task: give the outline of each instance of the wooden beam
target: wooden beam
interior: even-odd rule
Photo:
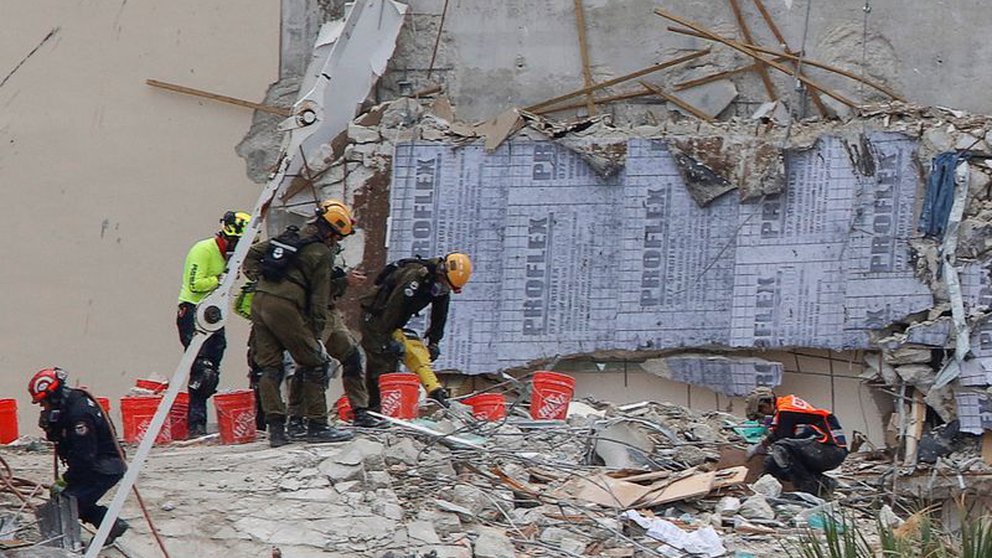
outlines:
[[[602,82],[532,105],[522,110],[533,112],[591,92],[635,79],[703,56],[711,52],[711,48],[708,48],[692,52],[648,67],[607,81]]]
[[[749,65],[729,70],[719,72],[691,80],[684,81],[674,85],[673,89],[677,91],[688,89],[723,79],[737,74],[756,70],[762,63],[756,62]],[[778,61],[785,60],[783,57],[776,60]]]
[[[745,19],[743,13],[737,0],[728,0],[733,11],[739,27],[747,44],[756,44]],[[759,61],[757,64],[757,70],[762,80],[770,101],[776,100],[778,96],[765,64]]]
[[[795,71],[770,59],[765,58],[758,53],[758,48],[752,45],[747,46],[732,40],[724,38],[700,26],[657,7],[654,12],[660,16],[704,35],[708,39],[719,42],[734,49],[779,71],[788,75],[793,75]],[[859,105],[837,93],[829,90],[821,84],[802,75],[798,75],[794,77],[810,87],[817,89],[850,107],[855,108]]]
[[[603,104],[615,101],[643,97],[654,93],[650,90],[642,87],[641,90],[593,99],[596,104]],[[586,105],[584,101],[574,103],[536,110],[535,114],[544,114],[580,108]]]
[[[235,105],[277,115],[284,117],[288,117],[292,115],[292,111],[287,108],[273,106],[249,101],[233,97],[222,95],[188,87],[156,80],[152,79],[147,79],[146,84],[150,86],[184,94],[205,98],[219,102]]]
[[[656,85],[650,83],[645,81],[639,81],[643,86],[649,89],[655,94],[683,109],[697,117],[711,123],[715,119],[697,108],[674,96],[669,94]]]
[[[593,85],[588,50],[586,26],[583,7],[582,0],[574,0],[576,21],[582,65],[584,83],[585,87],[589,87]],[[591,92],[586,94],[586,103],[590,116],[598,113]]]
[[[775,56],[785,58],[791,61],[799,61],[799,55],[795,53],[787,53],[755,45],[741,43],[715,35],[714,33],[682,28],[669,25],[668,30],[677,33],[722,43],[736,50],[740,47]],[[864,79],[857,75],[837,67],[826,64],[803,56],[801,64],[818,68],[847,77],[865,84],[887,95],[895,100],[906,101],[903,97],[883,85]],[[768,64],[780,71],[785,71],[781,66]],[[741,51],[753,58],[752,53]],[[793,71],[788,69],[788,74],[792,75]]]
[[[779,43],[780,48],[790,55],[796,53],[790,49],[786,40],[778,27],[767,10],[762,0],[753,0],[754,3],[766,24]],[[820,115],[825,117],[831,114],[820,97],[819,93],[814,90],[809,90],[810,96]],[[801,72],[801,68],[797,68]]]

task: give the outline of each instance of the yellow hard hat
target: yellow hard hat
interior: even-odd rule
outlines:
[[[445,276],[447,281],[455,293],[459,293],[463,287],[467,284],[471,276],[472,270],[472,264],[469,256],[463,253],[453,252],[445,256],[443,262]]]
[[[353,234],[356,222],[353,216],[351,209],[341,201],[333,199],[329,199],[321,202],[318,212],[318,216],[336,232],[343,237]]]
[[[239,211],[227,211],[221,220],[222,226],[222,233],[229,237],[242,237],[251,219],[250,214]]]

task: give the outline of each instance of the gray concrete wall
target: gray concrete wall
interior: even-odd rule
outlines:
[[[582,87],[581,67],[572,0],[501,0],[451,0],[449,4],[433,80],[444,82],[460,116],[470,120],[485,119],[512,105],[526,105]],[[937,2],[929,0],[872,0],[868,23],[865,71],[869,77],[883,81],[914,103],[951,106],[981,113],[992,112],[992,98],[986,93],[992,80],[986,71],[992,58],[992,45],[983,39],[992,20],[992,6],[980,0]],[[704,25],[726,36],[741,37],[729,3],[716,0],[584,0],[592,71],[595,80],[605,80],[709,44],[665,30],[670,23],[652,13],[655,6]],[[863,0],[812,2],[806,44],[807,56],[862,74]],[[413,91],[427,84],[427,73],[443,0],[410,0],[411,14],[381,93],[387,96],[400,90],[399,82],[405,81]],[[764,0],[793,50],[801,48],[806,18],[806,0]],[[714,53],[685,70],[659,74],[652,79],[661,86],[694,72],[745,65],[748,60],[724,47],[715,47]],[[759,78],[752,74],[735,78],[741,92],[742,112],[767,99]],[[758,41],[767,46],[777,46],[752,2],[741,0],[745,16]],[[812,75],[855,101],[863,98],[856,83],[816,71]],[[782,95],[792,94],[791,80],[780,73],[772,78]],[[865,100],[880,99],[870,90],[865,90]]]

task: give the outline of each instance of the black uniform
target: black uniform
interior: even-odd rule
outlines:
[[[80,390],[65,388],[65,395],[57,408],[48,412],[46,431],[47,438],[55,444],[58,457],[68,468],[63,477],[66,483],[63,493],[74,496],[77,501],[80,519],[98,528],[107,510],[104,506],[96,505],[100,498],[123,477],[126,467],[118,452],[108,420],[99,406]]]

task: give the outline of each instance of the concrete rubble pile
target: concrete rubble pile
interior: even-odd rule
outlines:
[[[790,538],[830,521],[841,521],[855,510],[805,494],[786,491],[778,481],[743,467],[743,440],[729,428],[741,419],[721,412],[698,413],[672,404],[644,403],[616,407],[610,404],[573,402],[568,421],[535,421],[513,412],[501,423],[470,420],[462,405],[413,423],[447,435],[426,436],[399,425],[385,431],[366,431],[348,444],[270,449],[262,442],[238,446],[198,444],[163,449],[151,461],[140,486],[167,547],[180,548],[192,555],[266,556],[270,546],[288,557],[323,556],[509,558],[516,556],[786,556]],[[36,443],[10,456],[13,469],[37,479],[46,478],[51,456],[44,444]],[[158,551],[136,508],[130,503],[124,514],[136,531],[121,546],[132,556],[156,556]],[[31,529],[32,517],[10,494],[0,494],[0,516],[23,527],[16,539],[38,540]],[[834,502],[844,502],[859,492],[847,468]],[[859,500],[862,511],[879,503]]]

